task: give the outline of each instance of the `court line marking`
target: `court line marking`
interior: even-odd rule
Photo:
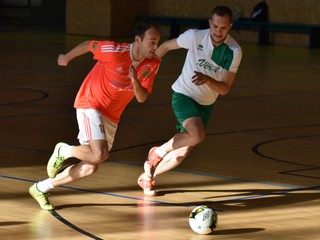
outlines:
[[[0,91],[5,90],[3,91],[14,90],[23,90],[31,92],[40,94],[40,96],[38,98],[37,96],[34,98],[22,100],[14,101],[6,103],[0,103],[0,106],[4,106],[21,105],[27,103],[35,102],[40,101],[49,97],[48,93],[44,91],[30,88],[22,87],[5,87],[7,88],[0,87]]]
[[[305,138],[310,137],[316,137],[320,136],[319,134],[313,135],[315,134],[312,135],[295,136],[283,137],[279,138],[275,138],[265,141],[263,141],[252,146],[252,152],[261,157],[271,160],[284,163],[288,163],[288,164],[300,166],[305,167],[319,167],[313,165],[296,162],[291,161],[289,160],[285,160],[278,158],[272,157],[267,154],[264,153],[259,149],[263,146],[271,143],[288,140],[295,139]]]
[[[238,198],[228,199],[230,200],[217,201],[220,203],[228,203],[236,201],[242,201],[252,199],[256,199],[270,195],[277,194],[287,194],[293,192],[307,190],[320,190],[320,186],[304,188],[296,186],[289,185],[283,184],[276,184],[268,182],[262,182],[251,180],[246,180],[227,176],[223,176],[207,173],[202,173],[193,171],[181,170],[172,170],[174,171],[183,173],[209,177],[235,181],[257,183],[266,185],[286,187],[292,190],[278,190],[274,192],[267,194],[257,194],[249,196]],[[162,201],[132,197],[113,193],[90,190],[72,187],[66,186],[60,186],[60,188],[65,188],[73,190],[92,193],[101,194],[114,197],[123,198],[129,199],[137,201],[141,201],[141,200],[163,205],[175,206],[190,207],[194,207],[195,205],[199,205],[199,203],[193,204],[184,204],[170,203]],[[51,213],[55,218],[76,231],[93,239],[100,240],[102,239],[78,227],[67,220],[55,211],[51,211]],[[22,178],[14,177],[10,176],[0,175],[0,177],[14,180],[30,182],[38,182],[36,181]],[[141,164],[138,164],[120,161],[114,160],[108,160],[112,162],[126,165],[141,166]],[[224,210],[214,209],[215,211],[220,212],[224,212]],[[205,202],[201,202],[201,204],[207,204]],[[213,203],[211,201],[207,203]]]
[[[88,236],[90,238],[97,240],[103,240],[103,239],[96,236],[78,227],[70,222],[64,218],[54,210],[50,210],[52,211],[49,211],[54,217],[69,227],[84,235]]]
[[[290,160],[286,160],[274,157],[269,156],[268,154],[264,153],[260,150],[262,146],[272,143],[276,142],[289,140],[294,139],[299,139],[313,137],[319,137],[320,135],[318,134],[314,134],[310,135],[295,136],[276,138],[261,142],[254,145],[251,149],[252,152],[257,155],[261,157],[272,161],[286,163],[292,165],[298,166],[302,167],[300,168],[288,171],[284,171],[278,172],[281,174],[295,176],[299,177],[316,179],[320,179],[320,177],[313,176],[311,175],[303,174],[300,172],[305,172],[309,171],[318,170],[320,167],[318,166],[296,162]]]
[[[278,184],[267,182],[263,182],[251,180],[245,180],[237,178],[222,176],[211,174],[204,174],[196,172],[191,171],[179,170],[174,170],[177,172],[196,175],[222,179],[235,181],[256,183],[266,185],[275,186],[279,186],[291,189],[289,190],[277,190],[271,193],[267,194],[257,194],[245,197],[235,198],[227,200],[219,201],[219,203],[223,202],[227,202],[238,201],[249,199],[256,199],[261,197],[276,194],[274,193],[281,194],[285,194],[293,192],[308,190],[320,190],[320,186],[307,187],[295,186],[283,184]],[[142,201],[140,200],[146,201],[157,204],[174,206],[191,207],[196,206],[193,204],[187,204],[171,203],[162,201],[133,197],[114,193],[85,189],[67,186],[63,185],[58,188],[63,188],[73,190],[84,192],[100,194],[115,197],[129,199],[137,201]],[[3,178],[21,181],[29,182],[33,183],[38,181],[28,179],[9,176],[4,175],[0,175],[1,178]],[[218,209],[214,209],[215,211],[220,212],[224,212],[224,210]]]

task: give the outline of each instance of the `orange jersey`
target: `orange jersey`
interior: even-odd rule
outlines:
[[[74,107],[77,108],[92,108],[97,110],[112,121],[118,123],[122,113],[129,102],[133,99],[134,95],[132,83],[129,77],[129,69],[132,64],[131,51],[131,44],[127,43],[119,43],[111,41],[91,41],[88,48],[94,55],[94,59],[98,60],[98,61],[86,77],[80,88],[76,97]],[[149,59],[146,58],[140,62],[138,66],[136,66],[137,76],[141,85],[151,93],[155,77],[160,65],[160,59],[156,57]]]

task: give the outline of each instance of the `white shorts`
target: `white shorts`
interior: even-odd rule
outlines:
[[[111,150],[114,140],[115,135],[117,128],[117,124],[111,121],[104,116],[98,111],[94,109],[76,109],[77,119],[79,128],[79,132],[78,137],[80,144],[89,144],[89,141],[94,140],[106,140],[108,144],[109,151]]]

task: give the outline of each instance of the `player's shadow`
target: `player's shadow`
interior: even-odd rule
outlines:
[[[30,222],[20,221],[6,221],[4,222],[0,222],[0,227],[3,226],[7,226],[18,225],[27,224]]]
[[[231,235],[242,234],[258,232],[265,231],[265,228],[237,228],[233,229],[229,229],[219,230],[214,230],[213,235]]]
[[[98,206],[105,207],[103,206],[107,207],[116,206],[114,207],[124,206],[131,207],[135,207],[138,205],[134,203],[132,204],[121,204],[105,203],[107,204],[99,203],[78,203],[76,204],[67,204],[55,206],[55,210],[59,210],[71,208],[75,208],[90,207],[94,207]]]
[[[185,205],[195,206],[200,205],[207,205],[214,209],[220,209],[224,211],[229,210],[235,211],[238,210],[246,210],[257,209],[267,207],[273,207],[299,203],[306,202],[310,202],[314,200],[318,200],[320,196],[319,186],[315,187],[306,188],[286,189],[256,189],[212,190],[179,190],[159,191],[158,194],[162,196],[172,194],[180,194],[193,192],[206,193],[211,192],[215,195],[204,197],[201,201],[193,202],[181,202],[178,204]]]

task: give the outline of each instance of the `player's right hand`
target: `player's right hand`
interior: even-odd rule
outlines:
[[[57,62],[59,66],[67,66],[68,65],[68,61],[65,55],[64,54],[60,54],[58,57],[58,58]]]
[[[136,68],[132,65],[131,64],[129,71],[129,78],[130,78],[132,82],[136,80],[137,80],[137,73]]]

